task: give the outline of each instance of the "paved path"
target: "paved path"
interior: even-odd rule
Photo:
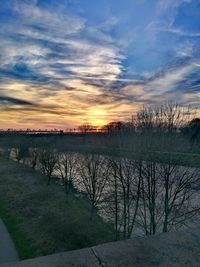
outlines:
[[[0,218],[0,264],[2,263],[18,261],[19,259],[13,242],[2,220]]]

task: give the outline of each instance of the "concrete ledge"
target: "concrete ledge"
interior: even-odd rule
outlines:
[[[108,264],[104,266],[115,267],[127,266],[142,267],[149,267],[154,266],[171,267],[196,267],[200,266],[200,229],[192,230],[185,232],[176,232],[166,233],[151,237],[139,238],[134,240],[130,240],[113,243],[110,243],[95,247],[96,252],[100,257],[102,262],[106,263]]]
[[[0,265],[0,267],[52,267],[63,267],[74,266],[72,267],[78,266],[85,267],[83,266],[94,267],[99,266],[99,264],[98,260],[95,256],[90,248],[85,248],[87,249],[84,249],[55,254],[36,258],[34,259],[26,260],[18,262],[9,263]]]
[[[13,242],[2,220],[0,218],[0,264],[7,262],[17,261],[19,259]]]
[[[196,228],[191,230],[161,234],[156,236],[141,238],[130,240],[114,242],[109,243],[90,248],[67,252],[37,258],[14,263],[11,263],[0,265],[0,267],[73,267],[94,267],[98,266],[111,267],[149,267],[153,266],[172,267],[196,267],[200,266],[200,228]]]

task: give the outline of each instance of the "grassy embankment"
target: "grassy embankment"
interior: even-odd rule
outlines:
[[[89,146],[85,145],[84,147],[72,148],[68,149],[70,150],[79,153],[96,153],[109,156],[120,157],[129,158],[134,160],[153,161],[167,164],[170,162],[177,165],[198,168],[200,167],[200,153],[186,152],[178,152],[158,151],[160,150],[155,151],[151,151],[141,152],[142,151],[134,152],[131,148],[129,149],[120,148],[110,149],[109,148],[102,146],[101,147]]]
[[[29,168],[20,164],[0,158],[0,216],[4,221],[13,239],[21,259],[25,259],[47,254],[86,247],[114,240],[114,231],[112,225],[104,223],[98,215],[96,214],[91,222],[90,217],[90,207],[87,201],[81,195],[77,196],[72,195],[69,199],[69,203],[66,203],[66,199],[63,187],[52,182],[50,186],[46,186],[46,177],[38,172],[34,172]]]

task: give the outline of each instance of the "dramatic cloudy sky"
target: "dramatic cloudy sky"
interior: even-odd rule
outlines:
[[[61,128],[74,127],[85,122],[90,122],[97,125],[118,119],[127,119],[143,105],[158,103],[166,101],[177,101],[182,105],[190,104],[196,106],[200,104],[200,0],[57,0],[9,0],[1,1],[0,10],[0,128],[29,128]]]

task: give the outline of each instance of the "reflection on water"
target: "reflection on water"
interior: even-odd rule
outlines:
[[[142,176],[147,177],[147,180],[141,180],[141,187],[143,182],[144,184],[145,190],[140,192],[140,196],[138,207],[136,207],[137,199],[137,192],[136,187],[139,175],[137,166],[131,163],[137,164],[137,161],[125,159],[116,159],[115,166],[120,174],[116,184],[114,183],[113,176],[113,169],[110,173],[110,176],[102,189],[98,203],[98,212],[104,221],[111,222],[117,226],[118,231],[123,232],[125,228],[127,232],[131,229],[131,236],[140,236],[146,234],[153,234],[145,231],[151,231],[147,225],[152,225],[152,215],[153,213],[156,233],[163,232],[163,224],[166,217],[165,211],[166,195],[166,172],[167,165],[156,163],[142,162]],[[169,197],[169,205],[175,205],[170,207],[174,209],[173,217],[177,210],[176,206],[183,210],[199,208],[199,188],[189,190],[189,183],[195,174],[194,169],[180,166],[173,166],[169,170],[175,172],[169,175],[171,181],[170,190],[171,198],[174,198],[174,204]],[[85,189],[81,175],[80,168],[85,167],[82,165],[83,161],[84,155],[79,153],[70,153],[76,160],[73,166],[73,173],[74,177],[72,177],[73,185],[78,192],[87,193]],[[52,173],[53,178],[57,178],[56,182],[63,186],[63,178],[61,174],[62,172],[66,172],[65,166],[61,164],[61,159],[63,160],[63,153],[58,153],[58,161]],[[30,157],[26,157],[18,161],[30,167],[33,167],[33,159]],[[15,148],[10,149],[10,159],[17,161],[17,155],[20,152]],[[41,165],[37,157],[34,168],[36,170],[41,170]],[[176,229],[181,225],[178,221],[174,219],[174,227],[172,224],[172,229]],[[194,222],[192,216],[188,221],[191,226]],[[103,156],[99,156],[107,162],[110,158]],[[181,179],[188,183],[187,186],[183,183],[179,186]],[[137,218],[133,222],[135,210],[137,213]],[[181,194],[180,193],[182,189],[181,186],[186,186]],[[106,168],[106,165],[101,165],[101,168]],[[155,179],[155,185],[151,182]],[[171,213],[169,219],[173,219]],[[183,219],[183,215],[181,213],[181,219]],[[149,187],[148,183],[152,183]],[[153,208],[149,205],[154,205]]]

